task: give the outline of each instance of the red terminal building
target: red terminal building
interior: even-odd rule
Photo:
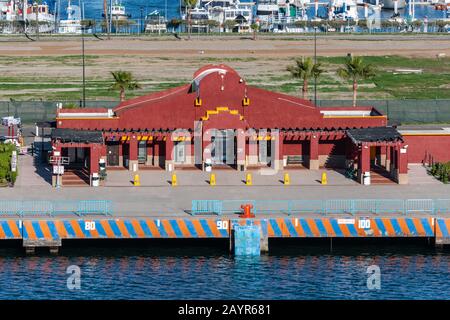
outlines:
[[[278,170],[302,168],[316,170],[322,167],[342,169],[352,167],[357,171],[357,178],[362,184],[364,175],[371,171],[403,184],[408,183],[408,160],[423,163],[432,152],[442,153],[438,137],[437,146],[429,142],[429,135],[403,135],[388,125],[387,117],[372,107],[333,107],[319,108],[307,100],[250,86],[236,71],[225,65],[207,65],[195,72],[192,82],[185,85],[122,102],[113,109],[100,108],[92,109],[57,109],[56,126],[51,135],[54,156],[62,156],[69,159],[68,169],[83,171],[91,178],[98,176],[100,163],[105,164],[107,170],[126,169],[133,171],[148,169],[163,169],[171,171],[180,168],[196,168],[204,171],[207,167],[246,170],[269,167]],[[414,155],[410,157],[410,149],[414,149]]]

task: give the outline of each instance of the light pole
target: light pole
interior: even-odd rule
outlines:
[[[140,28],[139,33],[141,33],[145,32],[143,13],[143,6],[140,6]]]
[[[83,93],[82,102],[82,107],[85,108],[86,106],[86,93],[85,74],[85,49],[84,32],[86,21],[82,19],[81,28],[82,48],[82,83],[83,81],[82,88],[82,95]],[[83,12],[82,15],[84,18],[84,1],[82,4],[82,8]]]
[[[314,26],[314,61],[315,67],[317,64],[317,26]],[[314,103],[316,107],[317,105],[317,76],[318,75],[314,74]]]

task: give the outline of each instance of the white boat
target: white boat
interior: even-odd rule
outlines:
[[[355,0],[331,0],[330,5],[332,9],[330,14],[332,18],[336,19],[337,20],[352,20],[356,21],[359,20],[357,8],[357,4]]]
[[[0,0],[0,21],[15,21],[19,20],[19,16],[18,14],[19,8],[18,4],[14,1],[10,0]]]
[[[44,2],[44,3],[36,5],[34,4],[29,4],[27,10],[27,21],[36,21],[36,12],[37,14],[37,18],[39,22],[39,32],[53,32],[55,29],[55,15],[50,13],[48,4]]]
[[[71,0],[69,0],[68,5],[66,10],[67,14],[67,19],[65,20],[60,20],[58,28],[58,33],[65,34],[81,34],[81,11],[80,6],[74,5],[71,4]]]
[[[120,0],[114,0],[111,6],[110,13],[113,21],[118,20],[127,20],[129,17],[130,19],[130,15],[126,14],[125,7],[121,2]]]
[[[397,2],[397,9],[402,9],[406,7],[406,0],[368,0],[367,2],[373,5],[382,5],[383,7],[383,9],[394,10],[396,5],[395,2]]]
[[[36,28],[34,22],[37,18],[39,22],[39,32],[43,33],[52,32],[55,30],[55,15],[50,12],[49,7],[45,1],[39,4],[20,1],[8,0],[0,0],[0,21],[12,22],[10,23],[3,24],[2,33],[12,33],[17,26],[13,26],[13,22],[22,22],[21,32],[25,26],[29,31]]]
[[[167,32],[167,22],[164,16],[160,14],[159,10],[155,10],[147,15],[146,20],[145,32],[148,33],[162,33]]]
[[[395,8],[400,9],[405,8],[406,6],[406,0],[382,0],[384,10],[385,9],[387,9],[394,10]],[[397,2],[397,4],[394,3]]]
[[[288,24],[297,21],[304,21],[308,20],[307,11],[308,7],[310,4],[309,0],[278,0],[279,14],[280,20]]]

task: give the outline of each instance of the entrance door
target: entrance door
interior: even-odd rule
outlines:
[[[145,164],[147,160],[147,141],[139,141],[138,146],[138,163],[141,164]]]
[[[259,147],[259,162],[262,164],[270,165],[271,164],[272,148],[272,141],[270,140],[260,140],[258,141]]]
[[[179,142],[175,142],[174,148],[175,150],[175,163],[183,163],[186,161],[185,148],[185,143],[181,141],[177,141]]]
[[[110,166],[118,166],[119,164],[119,142],[112,142],[107,145],[107,165]]]
[[[212,136],[211,141],[212,148],[211,150],[212,164],[226,164],[231,165],[235,163],[235,143],[234,130],[230,129],[231,130],[215,130],[215,135]]]
[[[86,167],[87,165],[87,156],[85,152],[85,148],[76,148],[70,147],[66,149],[67,151],[63,153],[63,156],[67,156],[69,159],[69,165],[72,167],[82,167],[82,166]]]

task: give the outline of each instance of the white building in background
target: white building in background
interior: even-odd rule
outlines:
[[[235,25],[233,26],[233,30],[239,32],[247,32],[252,31],[250,27],[252,23],[253,19],[253,9],[256,3],[252,2],[239,2],[239,0],[213,0],[207,1],[203,0],[200,5],[207,10],[209,15],[209,19],[217,22],[221,31],[225,31],[225,23],[228,21],[234,21]]]

